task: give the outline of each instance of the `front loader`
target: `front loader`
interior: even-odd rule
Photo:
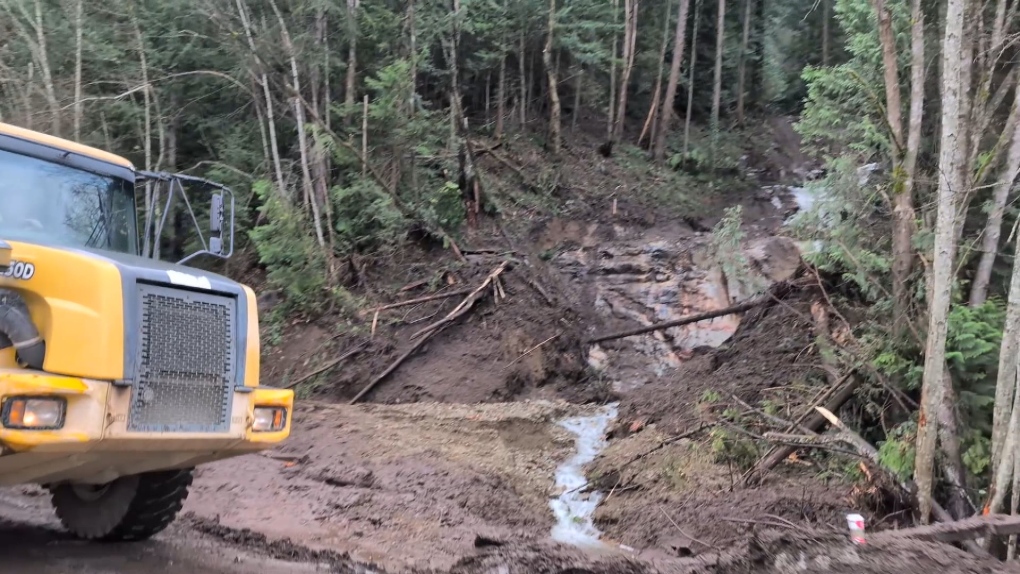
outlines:
[[[182,507],[196,465],[266,449],[285,439],[290,433],[293,392],[259,385],[259,330],[255,295],[251,289],[228,278],[181,265],[197,256],[228,257],[233,251],[234,205],[229,188],[188,176],[141,172],[124,158],[66,140],[0,123],[0,485],[39,484],[50,490],[55,511],[65,528],[78,537],[95,540],[144,540],[168,527]],[[182,204],[197,228],[201,248],[173,264],[152,256],[172,206]],[[209,225],[199,226],[188,189],[208,191]],[[140,222],[138,204],[143,203],[145,216]]]

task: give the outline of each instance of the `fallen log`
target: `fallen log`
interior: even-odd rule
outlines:
[[[977,516],[960,520],[885,532],[877,533],[872,537],[883,540],[898,539],[908,539],[948,543],[968,541],[983,537],[1016,535],[1020,533],[1020,516],[1000,514]]]
[[[383,372],[378,375],[371,381],[354,397],[348,403],[352,405],[357,403],[390,375],[406,360],[436,334],[442,331],[446,326],[444,325],[422,337],[386,368]]]
[[[474,304],[494,281],[510,264],[510,260],[504,260],[499,266],[495,268],[477,288],[473,289],[467,297],[453,310],[442,319],[425,327],[412,335],[411,340],[418,340],[382,372],[365,386],[356,396],[351,399],[350,404],[354,404],[358,402],[391,374],[430,339],[450,325],[457,319],[472,309]]]
[[[410,339],[415,339],[425,335],[429,335],[433,330],[446,325],[457,319],[468,311],[481,296],[485,290],[508,266],[510,261],[505,259],[499,266],[494,269],[478,287],[471,291],[468,295],[462,302],[443,318],[423,328],[411,335]]]
[[[585,344],[593,344],[647,333],[680,326],[725,316],[744,312],[769,302],[774,299],[769,295],[756,298],[743,303],[712,311],[687,316],[674,320],[637,328],[599,336],[587,340]]]
[[[856,448],[861,455],[866,458],[889,475],[895,477],[896,475],[881,463],[878,450],[857,433],[849,428],[833,413],[823,407],[815,407],[816,411],[824,417],[834,427],[840,431],[839,435],[848,444]],[[947,523],[955,522],[953,516],[933,498],[932,503],[932,513],[940,522]],[[912,480],[898,481],[899,488],[916,504],[916,486]],[[964,547],[973,554],[984,557],[990,557],[989,553],[982,547],[972,540],[966,538],[963,542]]]
[[[851,371],[839,379],[806,411],[787,428],[787,433],[792,432],[800,427],[817,433],[824,425],[826,420],[815,408],[823,405],[828,411],[837,411],[845,402],[851,398],[859,383],[859,378]],[[760,482],[766,474],[796,451],[798,447],[790,445],[781,445],[772,448],[744,474],[743,481],[746,486],[756,482]]]

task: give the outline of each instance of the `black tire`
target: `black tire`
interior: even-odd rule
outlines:
[[[123,477],[100,487],[82,485],[64,484],[52,487],[52,503],[60,521],[69,532],[82,539],[102,541],[138,541],[147,539],[160,532],[172,523],[181,509],[193,479],[192,469],[145,473]]]

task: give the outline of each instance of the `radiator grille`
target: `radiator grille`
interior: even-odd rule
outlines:
[[[235,300],[228,297],[200,294],[182,290],[139,284],[140,321],[138,359],[138,377],[134,391],[129,422],[129,430],[149,432],[217,432],[227,430],[234,384],[235,358]]]

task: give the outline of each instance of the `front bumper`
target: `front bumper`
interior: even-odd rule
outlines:
[[[29,483],[51,483],[69,481],[101,484],[122,476],[158,470],[183,468],[264,449],[289,437],[294,394],[289,390],[244,387],[235,392],[229,431],[221,433],[159,433],[129,432],[126,427],[132,389],[101,381],[61,376],[29,370],[0,368],[0,398],[23,395],[66,398],[67,404],[65,423],[59,430],[16,430],[0,427],[0,486]],[[255,432],[251,430],[254,406],[273,406],[287,408],[286,427],[279,432]]]

